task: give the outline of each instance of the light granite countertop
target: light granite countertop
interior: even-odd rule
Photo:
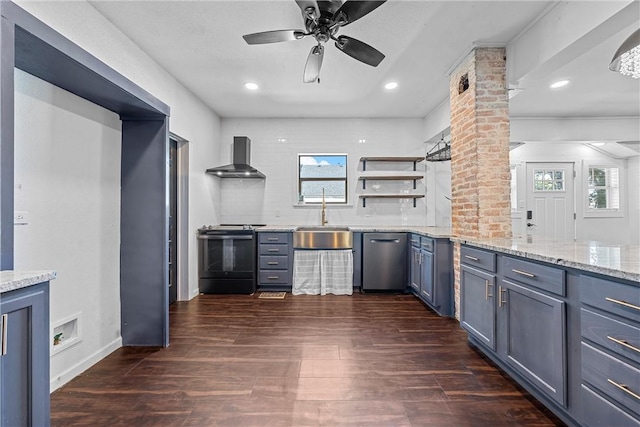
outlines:
[[[633,281],[640,282],[640,246],[616,244],[592,241],[562,241],[530,236],[513,238],[476,240],[452,237],[451,241],[467,244],[471,246],[545,262],[561,266]]]
[[[379,226],[357,225],[348,225],[347,227],[353,232],[394,232],[407,233],[407,232],[419,234],[430,237],[439,238],[449,238],[451,234],[450,232],[450,228],[446,227],[411,226]],[[261,232],[294,232],[300,225],[267,225],[262,227],[257,228],[256,231]],[[328,225],[325,227],[330,228],[337,225]],[[342,228],[346,226],[338,226]]]
[[[49,281],[56,277],[56,272],[52,270],[30,271],[24,271],[4,270],[0,272],[0,293],[3,293],[22,288]]]
[[[446,227],[406,226],[383,226],[349,225],[349,229],[354,232],[403,232],[414,233],[433,238],[449,238],[453,241],[498,252],[549,263],[564,267],[577,269],[632,281],[640,282],[640,246],[634,245],[624,245],[592,241],[561,241],[529,236],[500,239],[488,239],[476,240],[451,236],[451,229]],[[257,229],[257,231],[286,232],[294,232],[299,225],[268,225]]]

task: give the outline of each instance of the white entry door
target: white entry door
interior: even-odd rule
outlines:
[[[574,193],[574,163],[527,163],[527,198],[526,217],[527,234],[561,240],[575,238]]]

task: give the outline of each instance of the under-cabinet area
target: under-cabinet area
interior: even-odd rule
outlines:
[[[477,347],[569,425],[594,426],[640,426],[640,284],[636,281],[603,276],[569,267],[527,259],[507,253],[461,244],[460,249],[460,324],[469,333],[469,341]]]

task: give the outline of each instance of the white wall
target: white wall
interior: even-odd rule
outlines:
[[[114,236],[119,236],[119,219],[104,215],[105,210],[118,212],[118,204],[99,199],[88,199],[95,209],[91,213],[80,210],[86,197],[77,195],[72,188],[78,185],[84,192],[86,183],[91,177],[85,169],[51,170],[47,178],[52,183],[63,181],[66,187],[57,189],[72,199],[72,210],[63,214],[64,197],[48,198],[46,230],[30,241],[24,234],[29,226],[22,230],[16,227],[16,268],[34,267],[58,270],[62,274],[51,284],[53,289],[51,319],[52,325],[78,311],[94,313],[97,317],[83,320],[83,349],[71,349],[52,357],[51,373],[52,390],[80,372],[112,347],[108,343],[115,343],[113,320],[119,325],[119,299],[117,295],[119,284],[119,262],[100,245],[61,259],[52,258],[58,249],[50,231],[60,228],[82,248],[85,239],[95,242],[101,237],[90,230],[106,234],[104,227],[112,227]],[[40,2],[18,1],[17,4],[171,107],[170,131],[188,140],[189,165],[188,260],[188,282],[181,296],[188,298],[197,295],[197,248],[196,229],[203,224],[219,223],[220,184],[204,173],[204,169],[220,162],[219,138],[220,118],[86,2]],[[70,138],[66,143],[72,144],[65,149],[71,164],[94,164],[111,159],[113,153],[105,153],[94,147],[92,152],[85,152],[90,146],[83,146],[90,140],[103,145],[113,137],[110,130],[116,126],[111,113],[95,112],[91,105],[79,99],[67,99],[64,92],[38,87],[43,103],[51,103],[49,110],[43,106],[40,119],[29,123],[41,137],[39,142],[53,144],[57,135],[47,136],[51,129],[42,125],[49,123],[71,129],[86,116],[96,123],[81,125],[100,128],[86,138]],[[40,155],[31,143],[23,148],[17,130],[16,150],[20,155],[22,164],[16,166],[18,182],[37,178],[21,166]],[[16,210],[30,210],[41,202],[36,195],[25,191],[21,197],[16,190]],[[94,281],[104,273],[108,278],[101,279],[100,293],[89,299],[84,291],[72,288],[82,282]],[[32,112],[17,104],[16,127],[25,131],[24,120],[28,120]],[[29,78],[21,77],[18,89],[31,97]],[[96,175],[94,185],[111,185],[112,178]],[[119,155],[109,173],[115,173],[119,199]],[[73,285],[64,285],[68,267],[73,269]],[[90,277],[86,277],[82,265],[96,265]],[[110,126],[100,125],[106,120]],[[89,221],[90,226],[79,226]],[[96,341],[86,339],[95,336]]]
[[[576,240],[593,240],[603,242],[638,245],[640,240],[638,233],[630,233],[630,227],[637,229],[639,204],[638,191],[638,165],[637,156],[632,162],[622,159],[614,159],[589,147],[584,143],[556,142],[544,142],[526,143],[511,151],[510,156],[510,163],[518,167],[518,200],[525,200],[526,190],[525,181],[526,162],[573,162],[576,174],[575,183]],[[586,176],[589,165],[612,166],[617,166],[621,168],[621,190],[622,208],[618,217],[591,217],[586,214]],[[524,230],[525,215],[519,215],[513,228],[516,235]],[[627,164],[632,164],[631,169]]]
[[[219,183],[210,179],[204,174],[204,170],[213,163],[219,163],[219,142],[220,118],[199,99],[185,88],[107,20],[85,1],[62,2],[35,2],[18,0],[17,4],[96,57],[140,86],[171,107],[170,131],[189,141],[189,165],[190,169],[189,182],[189,276],[188,293],[191,298],[197,294],[197,257],[192,255],[197,253],[196,229],[203,224],[219,223]]]
[[[364,209],[358,195],[363,193],[362,182],[357,180],[363,166],[359,159],[364,156],[423,156],[426,148],[422,136],[422,119],[223,119],[221,135],[221,157],[224,164],[231,162],[231,146],[234,136],[248,136],[252,142],[251,164],[267,176],[266,180],[238,179],[221,179],[222,207],[221,223],[259,223],[296,225],[320,223],[320,207],[295,207],[297,184],[297,153],[348,153],[349,205],[342,207],[329,205],[327,217],[330,224],[351,225],[426,225],[426,211],[435,207],[426,205],[425,199],[418,199],[417,207],[405,199],[396,200],[368,199]],[[408,189],[412,192],[425,194],[425,180],[421,180],[414,191],[411,182],[369,182],[369,188],[374,184],[380,184],[379,193],[396,193]],[[413,164],[397,164],[367,163],[367,172],[393,169],[400,172],[412,170]],[[426,168],[422,162],[418,167],[422,172]]]
[[[119,276],[121,123],[119,116],[16,69],[15,124],[15,210],[27,212],[27,225],[15,225],[15,269],[55,269],[59,276],[51,283],[50,312],[52,327],[67,318],[77,318],[82,340],[51,356],[52,390],[121,345]],[[72,336],[64,335],[62,343],[71,342]]]

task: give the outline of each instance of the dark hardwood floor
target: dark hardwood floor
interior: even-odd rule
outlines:
[[[162,426],[444,426],[551,426],[563,424],[466,343],[466,334],[455,320],[438,317],[411,295],[359,294],[351,296],[288,296],[283,300],[259,299],[255,296],[202,295],[189,302],[178,302],[171,306],[169,348],[121,348],[51,395],[51,420],[53,426],[93,425]]]

